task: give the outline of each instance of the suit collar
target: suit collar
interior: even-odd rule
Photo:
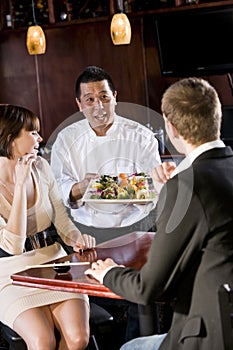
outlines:
[[[202,153],[202,154],[197,157],[194,162],[198,162],[200,160],[212,158],[216,158],[231,157],[233,156],[233,152],[231,148],[232,147],[227,146],[223,148],[214,148]]]
[[[220,157],[233,156],[233,153],[230,147],[226,147],[222,141],[221,140],[218,140],[214,141],[203,144],[195,149],[188,155],[183,159],[172,174],[171,177],[173,177],[178,173],[188,168],[195,162],[202,159],[206,158],[215,157],[215,158],[219,156]]]

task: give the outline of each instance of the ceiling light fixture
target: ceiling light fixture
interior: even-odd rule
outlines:
[[[35,7],[34,0],[32,0],[32,6],[33,20],[34,24],[33,26],[29,26],[27,33],[26,46],[27,44],[28,53],[31,55],[44,54],[46,50],[46,41],[44,33],[42,29],[37,23],[35,16]]]
[[[114,45],[119,45],[130,44],[131,38],[131,28],[130,23],[127,16],[123,13],[123,9],[122,0],[116,0],[117,8],[114,15],[113,15],[111,23],[110,30],[112,41]]]

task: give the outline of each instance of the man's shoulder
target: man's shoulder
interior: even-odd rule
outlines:
[[[63,139],[63,140],[67,138],[77,137],[77,134],[81,132],[83,132],[88,128],[88,124],[86,119],[82,119],[82,120],[75,122],[65,127],[61,130],[59,132],[57,136],[57,138]]]
[[[83,127],[83,126],[87,125],[87,120],[85,119],[84,119],[74,122],[71,124],[67,126],[59,132],[59,134],[70,133],[68,132],[76,131]]]
[[[125,124],[127,127],[127,125],[131,126],[138,127],[138,125],[140,125],[137,121],[130,119],[129,119],[126,117],[118,115],[115,116],[115,121],[120,123],[121,124]]]
[[[120,127],[121,124],[122,128],[124,128],[130,130],[130,129],[133,131],[137,131],[137,133],[142,133],[149,136],[153,136],[153,132],[148,128],[142,124],[138,121],[137,121],[120,116],[117,116],[116,120],[117,124],[118,122]]]

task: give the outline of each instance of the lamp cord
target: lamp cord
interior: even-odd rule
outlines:
[[[119,13],[123,13],[123,0],[117,0],[116,3],[116,11],[114,12]]]
[[[228,82],[231,90],[232,95],[233,97],[233,85],[232,78],[230,73],[227,73]]]
[[[34,0],[32,0],[32,11],[34,24],[37,25],[37,23],[35,15],[35,7]]]

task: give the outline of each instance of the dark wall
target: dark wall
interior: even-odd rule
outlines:
[[[131,45],[113,46],[110,36],[110,18],[100,18],[96,20],[88,20],[71,24],[56,25],[45,28],[45,32],[47,40],[47,50],[45,55],[31,56],[27,53],[25,42],[26,38],[26,30],[0,30],[0,103],[20,104],[31,109],[42,118],[42,135],[46,141],[61,122],[77,111],[75,100],[75,82],[78,74],[88,65],[99,65],[108,71],[114,80],[118,93],[118,101],[127,102],[147,106],[160,113],[160,103],[163,91],[176,79],[162,77],[160,71],[153,16],[130,18],[132,29],[132,40]],[[233,99],[228,83],[227,76],[210,76],[209,80],[216,88],[224,105],[233,105]]]

